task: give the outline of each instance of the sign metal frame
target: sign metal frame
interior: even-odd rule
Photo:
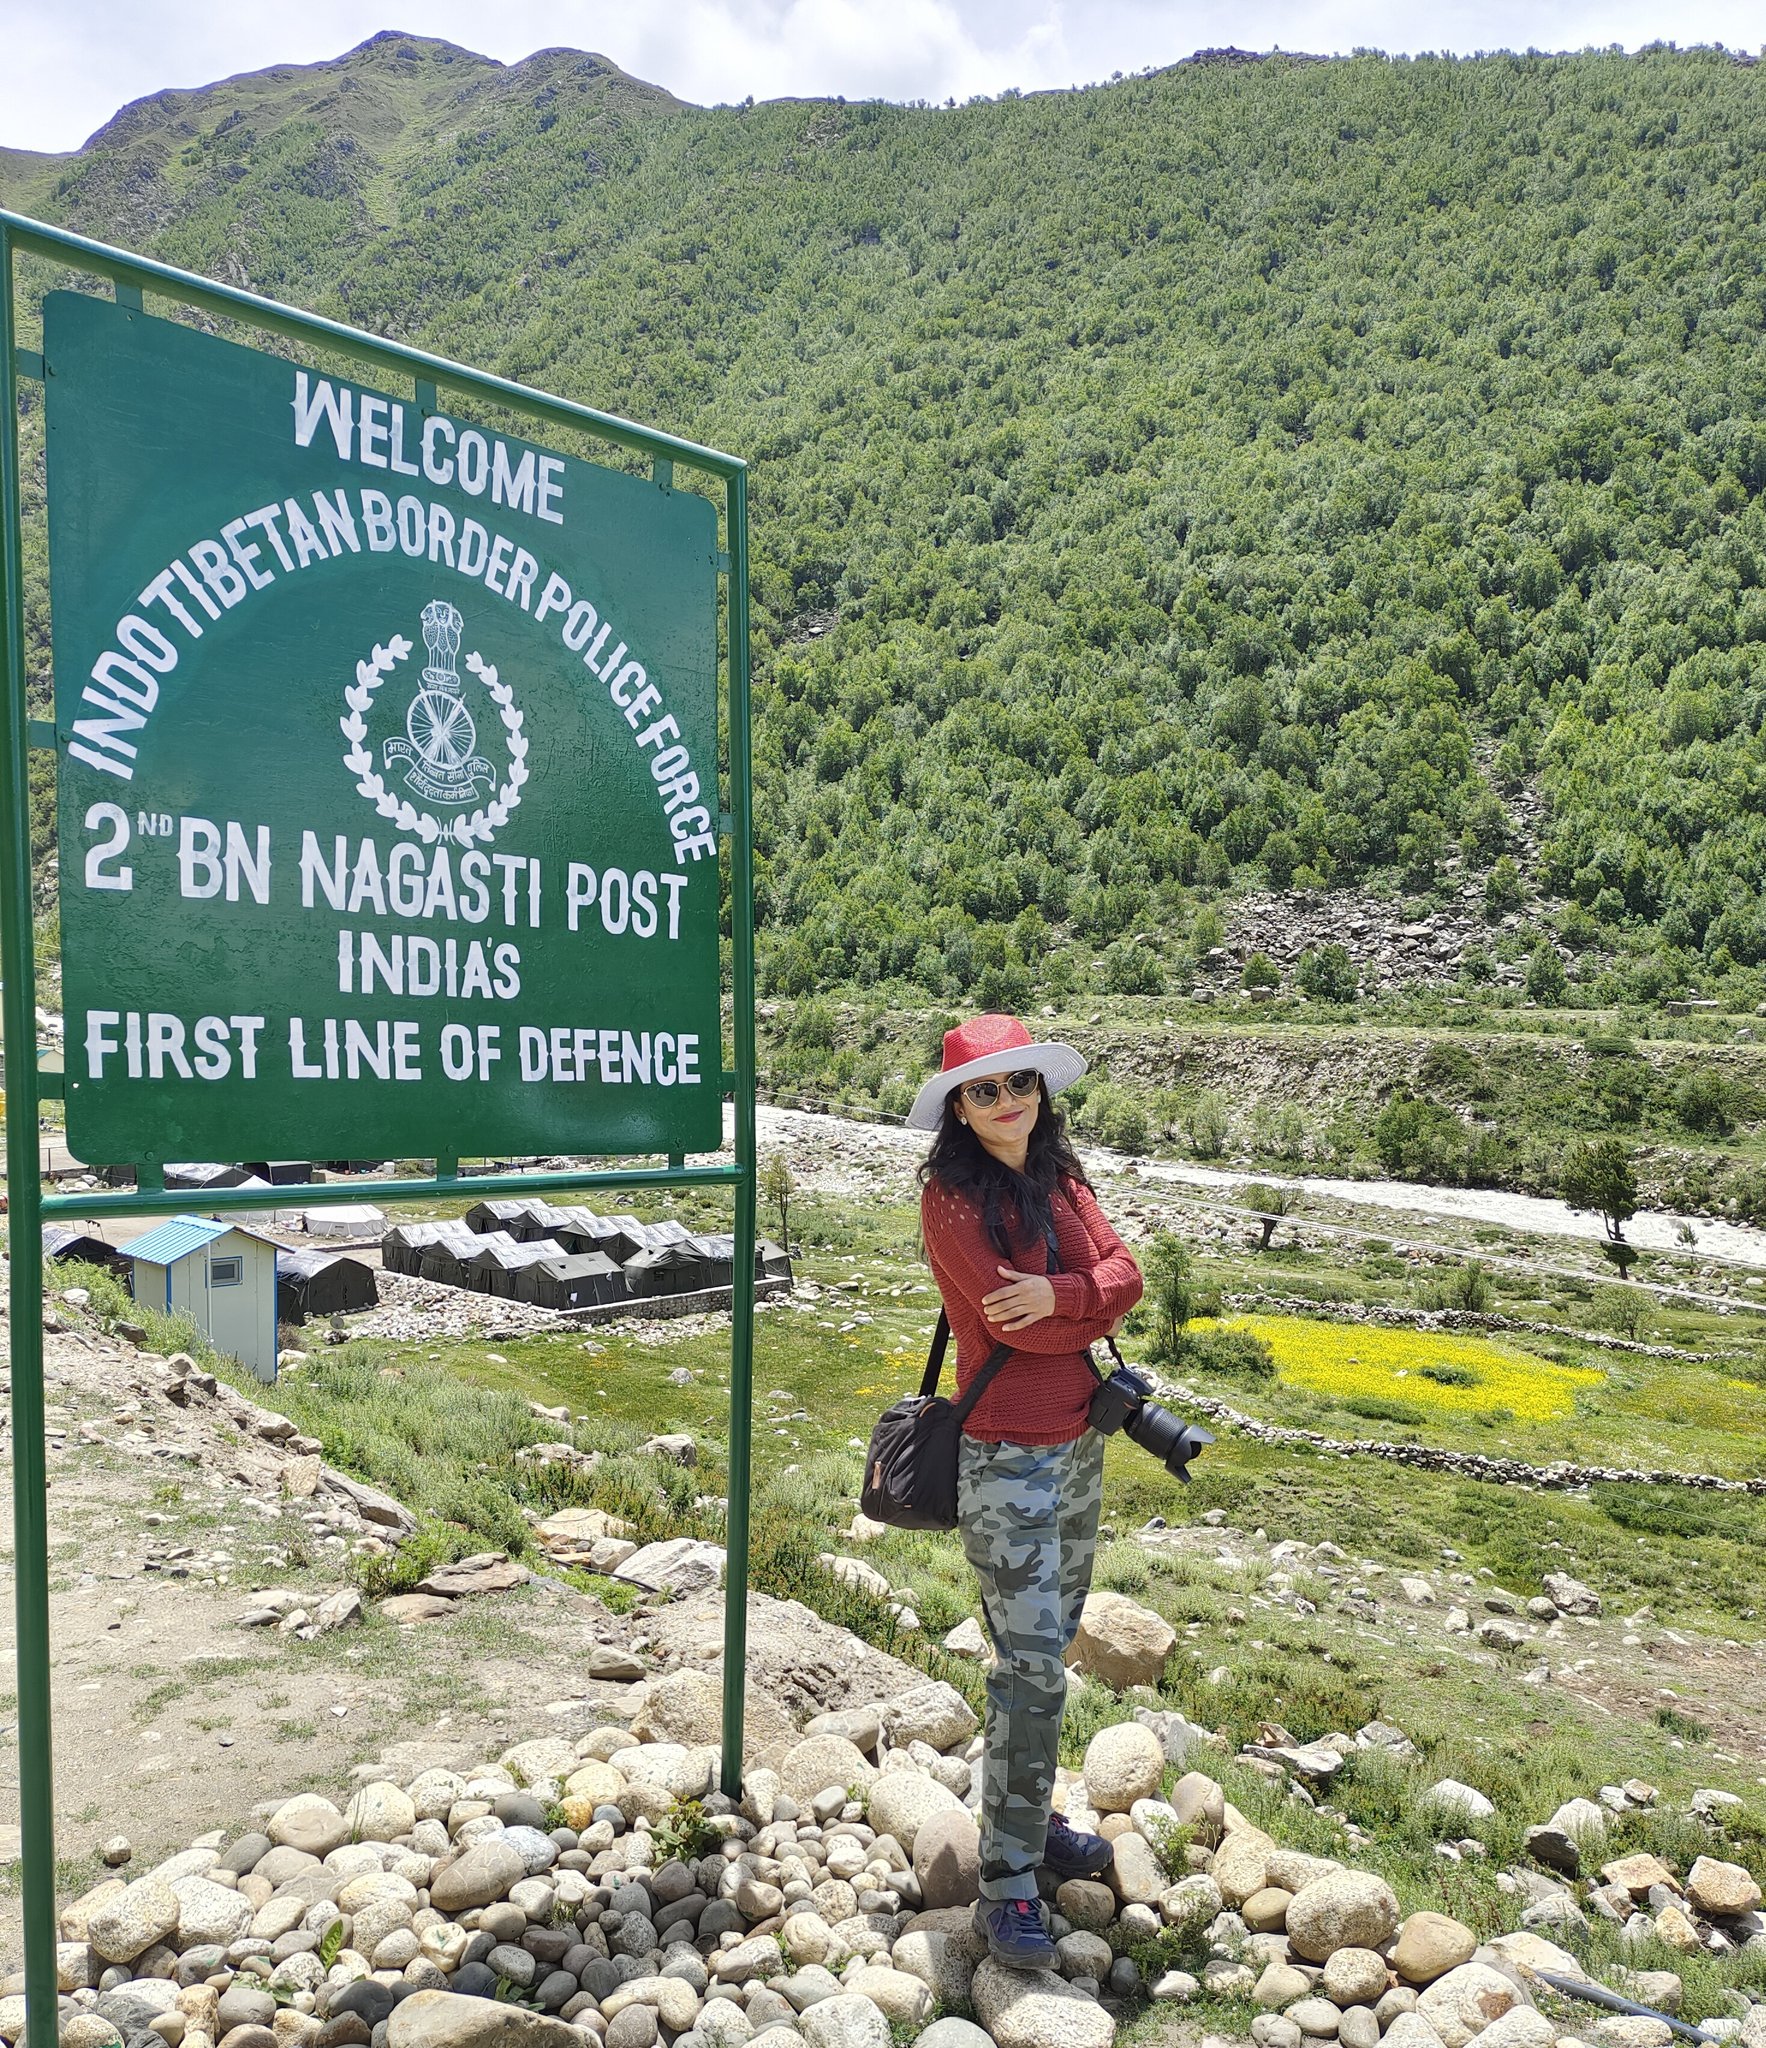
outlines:
[[[649,458],[656,481],[668,483],[677,464],[723,483],[723,615],[728,802],[718,821],[728,852],[734,1067],[721,1073],[720,1092],[735,1104],[732,1162],[692,1166],[672,1156],[665,1167],[459,1176],[457,1158],[438,1156],[429,1178],[321,1184],[303,1190],[304,1206],[637,1187],[730,1187],[735,1201],[721,1787],[739,1792],[743,1721],[750,1508],[756,1186],[754,962],[747,472],[743,460],[0,209],[0,724],[0,1019],[6,1056],[15,1574],[27,2048],[56,2048],[58,2020],[43,1343],[42,1231],[46,1219],[172,1214],[192,1206],[189,1192],[166,1191],[161,1170],[144,1161],[134,1190],[104,1195],[42,1195],[38,1149],[39,1105],[61,1093],[60,1075],[38,1071],[27,764],[32,746],[54,750],[54,730],[29,719],[26,691],[18,382],[43,377],[43,360],[17,345],[15,264],[20,253],[112,282],[117,301],[144,311],[144,294],[351,359],[382,374],[412,380],[416,402],[435,405],[438,386],[481,399],[546,427],[568,429]],[[262,1193],[238,1189],[205,1193],[200,1206],[220,1212],[262,1205]]]

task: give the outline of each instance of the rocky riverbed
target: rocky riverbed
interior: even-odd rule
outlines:
[[[275,1798],[136,1876],[112,1875],[62,1909],[58,1963],[66,2048],[722,2048],[759,2039],[779,2048],[1111,2048],[1119,2023],[1147,2004],[1172,2010],[1243,1998],[1258,2048],[1341,2041],[1349,2048],[1668,2048],[1664,2017],[1605,2016],[1563,1998],[1546,1980],[1583,1969],[1556,1941],[1599,1913],[1626,1933],[1687,1950],[1766,1949],[1759,1884],[1724,1852],[1722,1795],[1698,1794],[1689,1819],[1710,1844],[1683,1872],[1649,1855],[1613,1859],[1577,1887],[1582,1861],[1598,1862],[1610,1817],[1658,1796],[1637,1782],[1564,1806],[1535,1831],[1535,1867],[1502,1874],[1521,1925],[1488,1940],[1437,1910],[1407,1913],[1380,1875],[1290,1848],[1246,1819],[1202,1766],[1219,1741],[1174,1715],[1144,1711],[1098,1732],[1056,1793],[1071,1822],[1109,1837],[1114,1861],[1104,1879],[1048,1887],[1055,1968],[1023,1973],[991,1961],[976,1926],[978,1754],[975,1714],[950,1686],[924,1680],[757,1739],[736,1801],[718,1792],[720,1692],[705,1674],[684,1668],[639,1689],[626,1716],[573,1738],[538,1734],[485,1759],[363,1766],[353,1796]],[[1357,1747],[1402,1745],[1402,1731],[1374,1724],[1312,1745],[1270,1745],[1267,1773],[1321,1787]],[[1703,2037],[1766,2048],[1766,2008],[1738,1995]],[[1619,1973],[1621,1993],[1671,2015],[1682,1997],[1677,1975]],[[1475,1790],[1437,1786],[1444,1833],[1477,1817]],[[16,1978],[0,1994],[0,2040],[18,2040],[25,2013]],[[127,1868],[131,1845],[117,1839],[106,1859]]]

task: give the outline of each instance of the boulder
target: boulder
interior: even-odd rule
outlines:
[[[1090,1879],[1069,1879],[1058,1887],[1055,1900],[1057,1910],[1075,1927],[1086,1931],[1101,1932],[1116,1918],[1118,1902],[1109,1885]]]
[[[646,1545],[625,1559],[611,1575],[656,1590],[664,1589],[683,1595],[714,1589],[721,1581],[727,1554],[722,1546],[698,1539],[679,1537]]]
[[[1325,1963],[1322,1984],[1325,1995],[1339,2007],[1375,2004],[1388,1988],[1388,1969],[1384,1958],[1370,1949],[1349,1947],[1337,1950]]]
[[[386,2048],[583,2048],[583,2034],[565,2022],[504,2001],[437,1990],[419,1990],[394,2005],[386,2022]]]
[[[1584,1975],[1583,1965],[1565,1950],[1542,1936],[1527,1930],[1492,1937],[1485,1946],[1499,1961],[1526,1974],[1542,1972],[1567,1975],[1579,1979]]]
[[[1451,1779],[1442,1779],[1426,1792],[1419,1804],[1451,1816],[1455,1821],[1474,1822],[1491,1818],[1496,1811],[1493,1802],[1476,1789]]]
[[[177,1880],[172,1887],[179,1900],[177,1941],[180,1948],[227,1943],[248,1931],[255,1917],[249,1900],[236,1890],[219,1885],[200,1875]]]
[[[1504,2014],[1530,2002],[1514,1980],[1488,1965],[1473,1962],[1462,1965],[1437,1979],[1420,1995],[1417,2011],[1433,2027],[1445,2048],[1462,2048]]]
[[[977,2019],[999,2048],[1112,2048],[1115,2036],[1115,2020],[1096,2000],[1077,1990],[1051,1971],[1015,1971],[989,1959],[980,1965],[973,1980],[972,2000]]]
[[[457,1860],[436,1871],[430,1886],[430,1902],[437,1912],[454,1913],[473,1907],[481,1907],[505,1897],[511,1886],[530,1874],[521,1851],[500,1836],[493,1836],[468,1848]]]
[[[290,1799],[279,1806],[266,1825],[266,1830],[273,1844],[300,1850],[321,1858],[348,1839],[349,1827],[342,1814],[333,1803],[315,1794],[302,1794]]]
[[[809,2048],[891,2048],[891,2025],[881,2009],[866,1996],[844,1991],[835,1997],[818,2000],[805,2008],[798,2016],[797,2029]]]
[[[702,1671],[685,1667],[654,1680],[645,1689],[643,1702],[631,1719],[631,1730],[635,1743],[669,1742],[686,1746],[717,1745],[721,1739],[722,1709],[722,1688]]]
[[[1137,1800],[1156,1797],[1166,1761],[1163,1743],[1153,1730],[1132,1720],[1103,1728],[1092,1738],[1085,1751],[1083,1773],[1088,1801],[1099,1814],[1127,1813]]]
[[[1567,1574],[1553,1573],[1544,1575],[1542,1582],[1544,1594],[1561,1613],[1586,1616],[1599,1616],[1602,1610],[1601,1598],[1594,1590]]]
[[[1528,2006],[1521,2005],[1513,2008],[1480,2032],[1476,2038],[1483,2048],[1553,2048],[1559,2032],[1558,2026],[1544,2014]],[[1671,2029],[1663,2032],[1672,2040]]]
[[[942,1646],[947,1652],[979,1661],[987,1661],[991,1656],[991,1647],[978,1621],[973,1617],[967,1617],[943,1637]]]
[[[1268,1859],[1275,1846],[1271,1838],[1254,1828],[1242,1827],[1229,1834],[1215,1855],[1212,1873],[1226,1905],[1234,1910],[1268,1885]]]
[[[878,1776],[875,1768],[852,1742],[836,1735],[811,1736],[793,1745],[780,1759],[777,1768],[783,1791],[802,1805],[813,1799],[817,1793],[831,1786],[865,1788]]]
[[[1124,1595],[1107,1591],[1092,1591],[1085,1599],[1080,1626],[1065,1659],[1083,1672],[1118,1691],[1137,1684],[1157,1684],[1176,1640],[1176,1632],[1161,1616]]]
[[[1445,1915],[1427,1910],[1412,1913],[1404,1922],[1392,1953],[1392,1964],[1402,1978],[1414,1985],[1426,1985],[1470,1961],[1478,1946],[1475,1934],[1461,1923]]]
[[[916,1916],[907,1931],[898,1937],[891,1952],[892,1967],[922,1980],[937,2001],[948,2007],[970,2004],[974,1971],[985,1954],[985,1944],[974,1928],[972,1915],[966,1907],[959,1912],[948,1908],[942,1917],[955,1924],[934,1924],[934,1914]]]
[[[973,1816],[964,1810],[936,1812],[920,1823],[912,1854],[913,1872],[920,1885],[923,1907],[929,1910],[973,1904],[978,1895],[979,1865],[979,1831]]]
[[[1719,1861],[1705,1854],[1697,1859],[1688,1874],[1687,1895],[1702,1913],[1718,1917],[1730,1917],[1754,1911],[1762,1902],[1761,1886],[1747,1869],[1739,1865]]]
[[[1191,1771],[1179,1780],[1170,1793],[1170,1802],[1180,1824],[1194,1829],[1201,1838],[1211,1841],[1217,1837],[1224,1822],[1225,1796],[1218,1783],[1200,1771]]]
[[[863,1966],[844,1981],[849,1993],[867,1998],[880,2009],[889,2022],[918,2029],[930,2019],[934,2002],[931,1990],[918,1975],[879,1965]]]
[[[1401,2012],[1391,2021],[1382,2038],[1382,2048],[1443,2048],[1441,2038],[1426,2018],[1416,2011]]]
[[[1240,1916],[1251,1933],[1282,1933],[1285,1929],[1287,1910],[1295,1895],[1282,1887],[1264,1886],[1239,1907]]]
[[[88,1924],[86,1937],[93,1950],[108,1963],[129,1964],[145,1950],[172,1937],[180,1921],[180,1900],[171,1886],[151,1875],[123,1888],[97,1908]]]
[[[412,1832],[417,1818],[414,1802],[398,1785],[385,1780],[372,1782],[357,1792],[350,1802],[345,1814],[352,1838],[358,1841],[389,1842]]]
[[[990,2037],[973,2023],[956,2016],[946,2016],[917,2037],[915,2048],[994,2048]]]
[[[1117,1897],[1126,1905],[1154,1903],[1169,1887],[1171,1881],[1150,1844],[1138,1834],[1130,1832],[1117,1836],[1114,1845],[1114,1856],[1107,1878]]]
[[[956,1689],[944,1681],[930,1681],[910,1688],[883,1705],[883,1726],[892,1746],[904,1747],[917,1739],[942,1752],[970,1741],[979,1725],[976,1715]]]
[[[1315,1880],[1296,1895],[1287,1913],[1287,1934],[1293,1952],[1306,1960],[1322,1963],[1342,1947],[1377,1948],[1397,1930],[1399,1912],[1397,1899],[1385,1881],[1370,1873],[1344,1870]]]
[[[892,1770],[875,1775],[868,1791],[868,1817],[871,1826],[879,1832],[893,1835],[907,1854],[912,1857],[920,1828],[939,1814],[963,1813],[967,1818],[967,1810],[953,1792],[916,1770]]]
[[[1602,1867],[1602,1878],[1607,1884],[1621,1887],[1635,1899],[1643,1899],[1658,1884],[1678,1891],[1678,1885],[1670,1868],[1657,1857],[1647,1852],[1639,1852],[1613,1861]]]

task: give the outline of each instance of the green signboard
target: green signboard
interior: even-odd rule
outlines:
[[[97,298],[58,292],[44,306],[68,1141],[90,1161],[712,1151],[721,1145],[717,714],[717,518],[710,502]]]

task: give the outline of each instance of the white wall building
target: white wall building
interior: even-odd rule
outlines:
[[[186,1310],[218,1351],[235,1357],[265,1383],[274,1383],[277,1367],[277,1244],[258,1233],[218,1219],[182,1216],[169,1220],[123,1248],[133,1270],[132,1292],[137,1302],[173,1313]]]

